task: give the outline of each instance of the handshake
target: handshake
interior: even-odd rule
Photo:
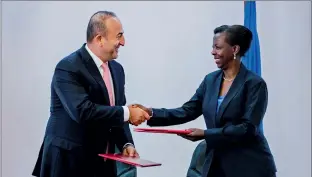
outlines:
[[[133,125],[137,126],[146,121],[147,120],[149,120],[152,115],[152,111],[151,108],[147,108],[139,104],[130,104],[132,105],[128,105],[129,113],[130,111],[129,123]]]

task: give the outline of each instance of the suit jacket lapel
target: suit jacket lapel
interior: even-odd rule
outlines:
[[[234,80],[230,88],[221,104],[219,108],[219,110],[216,117],[216,123],[219,124],[222,116],[225,110],[231,101],[241,88],[244,84],[245,76],[247,70],[246,70],[245,66],[241,63],[240,68],[240,70],[238,74]],[[220,81],[222,79],[221,77]],[[223,74],[222,75],[223,77]]]
[[[214,84],[212,84],[212,93],[211,91],[212,96],[210,102],[212,109],[213,107],[212,114],[212,118],[214,126],[216,126],[215,118],[217,113],[216,110],[217,112],[217,103],[220,90],[222,81],[222,72],[220,72],[220,73],[216,78],[214,82]]]
[[[114,98],[115,102],[115,106],[116,105],[120,104],[116,102],[119,100],[119,93],[118,74],[117,69],[115,63],[111,62],[109,62],[109,66],[112,79],[113,83],[114,90],[114,94],[115,100]]]
[[[80,52],[87,68],[91,75],[97,82],[102,88],[103,94],[104,94],[104,98],[107,103],[109,103],[109,97],[108,92],[103,79],[100,73],[98,68],[97,67],[92,58],[89,54],[87,50],[85,49],[85,45],[83,45],[83,46],[80,50]]]

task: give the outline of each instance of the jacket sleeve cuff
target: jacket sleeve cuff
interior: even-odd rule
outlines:
[[[204,131],[204,134],[206,141],[215,141],[222,138],[223,136],[223,128],[211,128],[213,129],[208,129]]]
[[[126,143],[123,147],[123,149],[127,147],[129,145],[134,146],[132,147],[136,147],[131,143]]]

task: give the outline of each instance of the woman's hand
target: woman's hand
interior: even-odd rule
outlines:
[[[204,139],[204,130],[196,128],[191,128],[187,130],[191,130],[192,132],[188,134],[184,135],[186,134],[180,134],[177,136],[180,136],[186,139],[194,142],[200,140]]]

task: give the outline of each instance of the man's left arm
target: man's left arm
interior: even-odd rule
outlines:
[[[129,126],[129,123],[125,122],[123,126],[121,127],[115,127],[112,129],[114,138],[114,140],[117,146],[120,151],[121,152],[122,152],[124,148],[128,145],[130,145],[134,146],[134,142],[132,136]]]
[[[121,153],[125,147],[129,145],[132,145],[134,148],[134,143],[131,131],[130,132],[129,124],[128,122],[124,122],[123,126],[119,127],[114,127],[113,129],[113,133],[114,139],[119,150],[120,150]],[[126,105],[126,99],[125,90],[124,88],[122,95],[123,93],[123,98],[121,104],[123,106],[124,114],[124,118],[125,120],[129,119],[130,115],[130,113],[128,107],[124,105]],[[124,87],[125,80],[125,76],[123,67],[121,66],[122,73],[122,77],[123,83],[122,87]]]

